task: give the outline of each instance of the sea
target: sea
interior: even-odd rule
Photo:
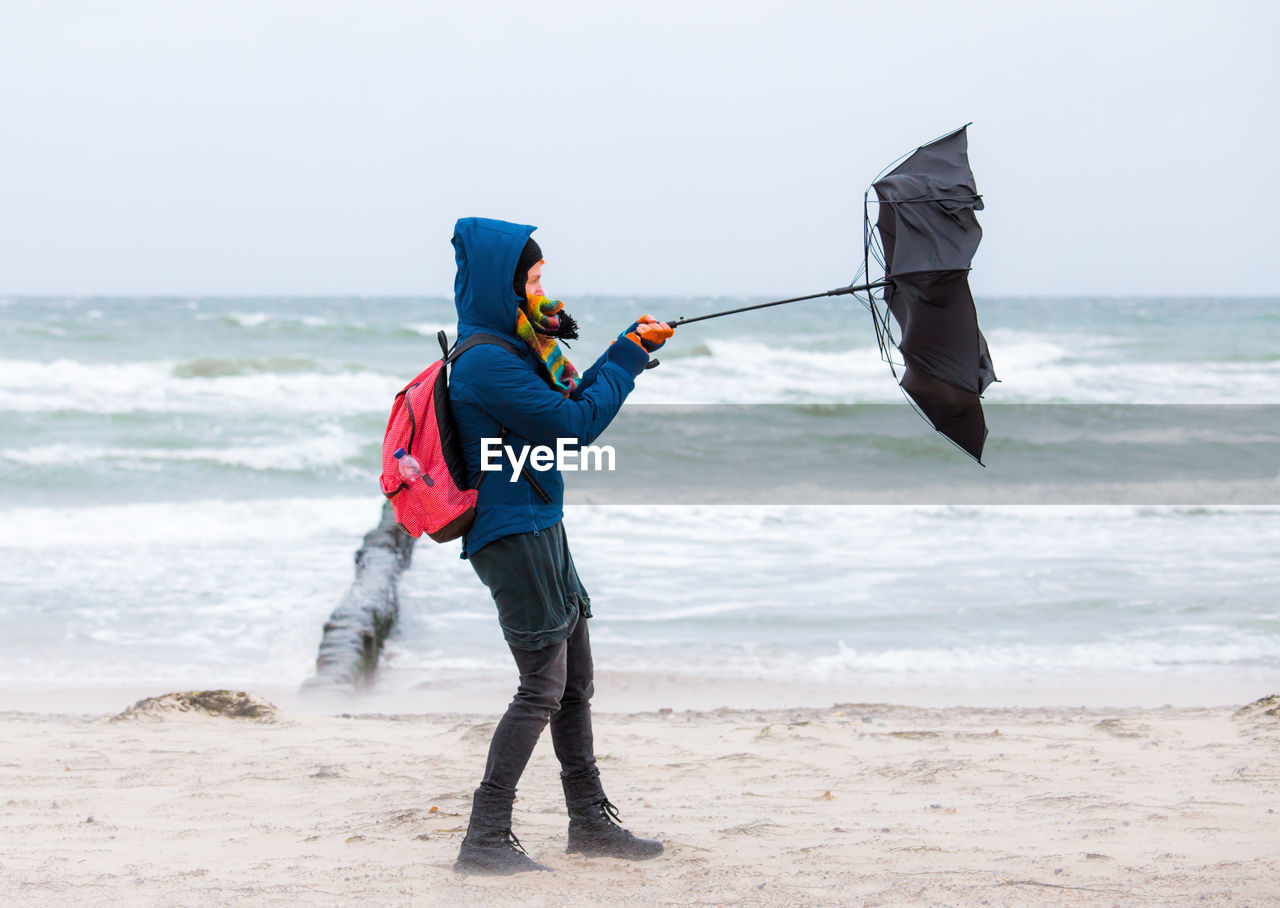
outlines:
[[[666,679],[676,687],[794,684],[877,700],[964,691],[972,698],[1069,689],[1083,701],[1135,689],[1154,702],[1263,696],[1280,685],[1280,298],[978,298],[977,308],[999,380],[984,395],[989,434],[981,465],[932,430],[901,393],[863,305],[843,296],[682,325],[597,444],[615,447],[616,470],[569,474],[565,528],[592,606],[596,669]],[[393,394],[440,354],[436,333],[456,330],[449,298],[6,297],[0,309],[0,689],[127,687],[299,687],[312,676],[323,625],[353,580],[353,554],[380,517],[380,445]],[[491,601],[458,546],[422,540],[400,582],[401,611],[370,689],[402,695],[513,674]],[[567,298],[583,334],[566,352],[583,369],[642,312],[667,320],[751,304],[752,298]]]

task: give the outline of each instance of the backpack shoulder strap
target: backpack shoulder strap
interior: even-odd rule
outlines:
[[[479,332],[456,344],[452,351],[448,351],[445,356],[446,365],[452,364],[461,354],[474,347],[486,344],[498,346],[520,358],[520,349],[505,339],[496,335]],[[550,503],[552,499],[538,482],[528,468],[523,466],[520,474],[525,478],[544,503]],[[499,437],[505,440],[509,429],[499,424]],[[445,347],[445,336],[443,330],[440,334],[441,346]],[[482,474],[474,488],[478,489],[486,474]]]
[[[446,361],[451,364],[463,353],[472,348],[484,344],[498,345],[519,358],[520,350],[508,341],[496,335],[481,332],[472,335],[466,339],[456,344],[453,349],[446,354]]]

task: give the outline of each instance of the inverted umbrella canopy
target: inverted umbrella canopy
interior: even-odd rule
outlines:
[[[968,282],[968,272],[982,234],[974,213],[983,207],[967,157],[967,126],[920,148],[872,186],[880,202],[876,226],[882,247],[885,276],[883,303],[901,328],[898,340],[888,339],[901,352],[905,369],[899,384],[935,428],[980,462],[987,431],[979,396],[996,379],[987,345],[978,325],[975,306]],[[883,351],[888,357],[887,324],[871,299]],[[863,230],[868,248],[873,238],[870,229]]]
[[[968,272],[982,234],[974,213],[984,207],[967,160],[967,126],[921,147],[870,186],[864,196],[864,254],[859,273],[849,285],[822,292],[667,321],[672,327],[818,298],[852,294],[871,310],[881,354],[898,376],[893,351],[901,352],[905,370],[898,384],[933,427],[980,463],[987,432],[980,396],[995,377],[986,342],[978,328],[975,307],[968,283]],[[868,212],[868,196],[874,187],[880,208],[873,232]],[[883,278],[871,280],[870,265],[873,249],[877,261],[885,268]],[[889,321],[890,313],[900,328],[896,338]]]

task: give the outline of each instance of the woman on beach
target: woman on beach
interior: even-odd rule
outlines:
[[[636,859],[654,857],[664,850],[660,842],[636,838],[616,822],[617,810],[603,792],[594,756],[590,704],[594,688],[587,618],[591,617],[589,597],[577,574],[563,528],[563,481],[557,468],[513,477],[513,466],[504,458],[499,470],[481,483],[475,523],[464,539],[463,553],[493,596],[502,630],[519,672],[519,689],[495,730],[455,869],[460,872],[503,874],[550,869],[529,858],[512,831],[512,808],[517,784],[544,727],[549,723],[569,815],[568,852]],[[459,341],[481,332],[506,342],[475,346],[452,366],[450,397],[470,475],[480,476],[482,439],[503,438],[514,451],[534,445],[557,446],[558,439],[588,445],[608,426],[648,363],[648,354],[672,335],[672,329],[646,316],[628,328],[582,376],[561,352],[556,338],[576,338],[576,325],[559,303],[545,298],[541,285],[542,255],[529,226],[478,218],[459,219],[453,236],[457,265],[455,293]]]

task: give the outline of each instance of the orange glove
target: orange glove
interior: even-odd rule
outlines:
[[[651,315],[644,315],[638,319],[635,327],[624,336],[638,345],[647,352],[651,353],[660,348],[675,332],[667,323],[659,322]]]

